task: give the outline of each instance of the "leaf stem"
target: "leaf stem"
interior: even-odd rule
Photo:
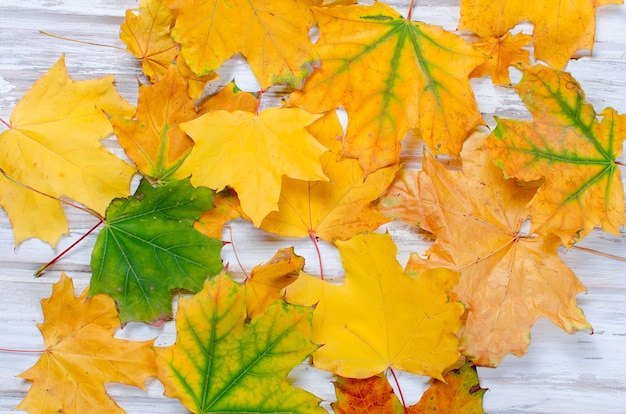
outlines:
[[[406,20],[409,21],[411,21],[413,8],[414,6],[414,1],[416,0],[411,0],[410,2],[408,11]]]
[[[5,125],[8,129],[11,129],[12,128],[11,125],[1,118],[0,117],[0,122]]]
[[[569,248],[571,249],[575,249],[589,253],[595,254],[603,257],[619,261],[626,262],[626,258],[606,253],[600,252],[599,251],[587,248],[574,245]]]
[[[321,254],[318,243],[317,238],[313,232],[314,231],[310,231],[309,234],[310,238],[312,241],[314,245],[315,249],[317,253],[320,272],[320,279],[324,281],[323,264]]]
[[[626,166],[626,164],[622,162],[616,160],[613,162],[619,166]]]
[[[408,414],[408,409],[404,398],[403,393],[396,375],[395,372],[391,366],[388,368],[394,380],[400,396],[401,402],[403,406],[404,412],[406,414]]]
[[[44,31],[40,30],[39,33],[42,34],[55,38],[62,40],[80,43],[90,45],[111,48],[126,51],[126,49],[117,46],[111,45],[102,44],[85,41],[75,39],[67,38]]]
[[[230,243],[232,247],[235,257],[240,268],[244,274],[246,279],[250,279],[248,274],[245,270],[239,258],[233,239],[232,226],[228,225],[229,232],[230,236]]]
[[[100,226],[104,221],[104,220],[100,218],[98,223],[95,225],[77,240],[47,263],[44,265],[38,268],[34,274],[36,278],[40,277],[45,270],[49,267],[55,263],[60,259],[73,248],[88,236]]]
[[[40,354],[46,352],[46,350],[20,350],[5,348],[0,348],[0,352],[17,353],[38,353]]]
[[[264,93],[264,91],[265,90],[261,89],[258,94],[257,106],[256,109],[255,114],[258,115],[260,110],[262,97]]]

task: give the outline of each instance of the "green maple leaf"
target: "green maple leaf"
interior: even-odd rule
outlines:
[[[247,324],[245,288],[235,283],[226,273],[206,281],[203,290],[191,298],[181,298],[176,316],[177,342],[166,348],[156,348],[158,377],[165,386],[165,396],[177,398],[193,413],[326,413],[319,405],[320,399],[302,389],[291,386],[285,378],[290,370],[301,362],[317,348],[310,340],[312,316],[312,308],[288,304],[281,300],[276,301],[263,313]]]
[[[222,242],[207,237],[193,228],[193,222],[205,211],[213,207],[213,192],[205,187],[194,188],[188,179],[170,182],[166,185],[154,188],[144,179],[132,197],[115,199],[108,208],[104,228],[98,236],[91,259],[92,276],[89,296],[105,292],[118,303],[121,323],[131,320],[156,321],[171,317],[171,290],[180,289],[196,292],[200,290],[207,276],[217,274],[222,268],[220,253]]]

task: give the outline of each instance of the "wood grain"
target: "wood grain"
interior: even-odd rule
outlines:
[[[490,389],[485,396],[485,410],[489,413],[624,413],[626,409],[626,271],[624,263],[577,250],[561,251],[563,259],[587,286],[588,293],[579,297],[579,303],[594,327],[594,334],[567,335],[546,321],[539,321],[533,330],[530,351],[524,358],[507,357],[497,369],[479,369],[482,385]],[[87,79],[113,74],[120,93],[133,104],[137,100],[137,79],[143,80],[138,62],[125,50],[117,35],[126,9],[138,6],[133,0],[3,0],[0,5],[0,118],[8,120],[15,104],[38,78],[65,53],[69,74],[75,79]],[[32,277],[34,271],[75,240],[95,223],[94,218],[67,208],[72,231],[55,250],[35,239],[25,242],[15,250],[9,221],[4,212],[0,213],[0,348],[41,349],[44,343],[35,324],[42,321],[40,299],[49,296],[52,283],[56,282],[62,269],[72,277],[79,291],[88,285],[90,275],[89,260],[96,235],[89,237],[39,280]],[[593,56],[571,61],[567,68],[580,83],[597,112],[608,105],[626,114],[626,11],[624,7],[608,6],[598,10],[598,26]],[[243,267],[247,270],[271,257],[277,248],[294,245],[297,253],[307,258],[307,268],[315,274],[317,260],[309,240],[288,239],[264,233],[248,224],[239,222],[232,225],[232,233]],[[114,384],[107,386],[111,394],[129,413],[182,413],[187,412],[177,401],[162,397],[162,386],[154,379],[144,391]],[[39,355],[0,352],[0,413],[9,413],[25,395],[30,384],[14,377],[35,363]],[[529,117],[512,89],[492,86],[489,79],[472,80],[480,109],[489,125],[494,126],[493,116],[522,118]],[[412,18],[455,31],[459,14],[458,1],[417,1]],[[295,385],[304,387],[324,399],[326,408],[334,399],[331,375],[303,364],[290,375]],[[410,226],[394,223],[380,229],[389,231],[399,246],[399,260],[403,264],[411,251],[423,252],[428,246]],[[117,336],[129,339],[157,338],[157,346],[174,342],[173,322],[156,329],[132,322]],[[580,245],[626,258],[626,239],[596,231]],[[243,58],[235,58],[220,72],[223,80],[234,76],[243,88],[256,88]],[[336,249],[322,242],[325,272],[340,281],[343,272]],[[425,386],[423,379],[403,373],[400,378],[404,393],[410,403],[418,400]],[[414,169],[420,165],[421,143],[413,139],[405,139],[402,160]],[[40,31],[78,40],[106,44],[112,48],[62,40],[44,35]],[[223,257],[234,268],[238,268],[230,247],[225,247]],[[405,15],[408,0],[389,2]],[[105,143],[116,154],[124,156],[112,140]],[[273,99],[265,99],[264,106],[276,105],[275,94]],[[526,33],[533,28],[529,25],[520,25]],[[223,238],[231,239],[226,231]]]

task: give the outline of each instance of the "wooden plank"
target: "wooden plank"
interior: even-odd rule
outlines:
[[[488,413],[539,412],[563,413],[582,412],[622,413],[626,404],[626,352],[626,274],[623,263],[573,249],[561,255],[588,288],[588,293],[578,298],[595,330],[595,335],[580,333],[569,336],[543,320],[533,328],[529,354],[522,358],[507,357],[498,369],[479,369],[482,385],[491,389],[485,396],[485,408]],[[8,120],[15,104],[37,79],[64,53],[71,77],[84,80],[114,73],[118,91],[133,104],[137,97],[137,78],[143,79],[139,64],[126,51],[61,40],[40,34],[40,30],[66,37],[124,48],[117,37],[125,9],[138,5],[134,0],[11,0],[0,3],[0,118]],[[94,224],[94,219],[80,212],[66,209],[71,221],[71,234],[62,239],[55,252],[45,243],[30,239],[14,251],[10,224],[3,211],[0,215],[0,348],[41,349],[44,343],[35,324],[42,321],[39,300],[50,295],[51,284],[58,280],[61,268],[67,271],[81,291],[90,281],[89,259],[96,235],[91,235],[56,267],[37,280],[32,277],[34,270],[70,244]],[[598,29],[593,57],[584,57],[569,64],[568,68],[582,85],[589,100],[599,111],[607,105],[626,113],[626,14],[624,7],[608,6],[598,11]],[[317,259],[309,240],[287,239],[262,232],[245,223],[234,223],[232,236],[244,268],[248,270],[270,257],[277,248],[294,245],[298,253],[306,257],[309,271],[316,272]],[[107,386],[115,399],[130,413],[186,413],[178,402],[162,396],[162,386],[155,380],[150,382],[146,392],[119,385]],[[30,384],[14,377],[37,361],[37,354],[0,353],[0,413],[9,413],[25,395]],[[472,80],[481,111],[490,126],[494,125],[493,117],[528,117],[514,90],[492,86],[488,79]],[[412,16],[416,19],[454,30],[458,21],[458,1],[420,1]],[[294,382],[325,399],[325,408],[335,399],[330,375],[303,364],[290,375]],[[428,246],[410,226],[394,223],[384,227],[399,245],[399,260],[403,263],[411,251],[423,252]],[[157,329],[132,322],[117,335],[129,339],[145,339],[157,336],[157,346],[174,342],[173,322]],[[626,238],[595,232],[580,245],[611,254],[626,256]],[[222,71],[222,78],[236,77],[243,87],[255,84],[243,60],[235,59]],[[408,402],[417,402],[425,386],[423,379],[403,373],[400,380]],[[337,253],[329,244],[322,243],[325,271],[339,281],[343,273]],[[405,139],[402,160],[412,167],[419,166],[421,143]],[[224,260],[236,268],[233,252],[228,247],[224,249]],[[389,2],[405,14],[408,2]],[[122,156],[118,146],[107,142],[112,151]],[[276,105],[275,98],[263,102],[267,106]],[[526,32],[531,25],[522,25]]]

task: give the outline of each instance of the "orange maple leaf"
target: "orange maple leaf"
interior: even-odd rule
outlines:
[[[115,304],[109,296],[97,295],[87,299],[88,288],[79,297],[75,297],[72,280],[64,274],[53,287],[51,298],[41,300],[45,323],[38,325],[44,338],[46,349],[35,365],[18,376],[33,382],[31,389],[16,409],[39,413],[94,414],[126,412],[107,395],[104,383],[115,382],[131,385],[145,389],[144,384],[147,377],[156,376],[156,365],[152,348],[153,340],[140,342],[117,339],[112,337],[120,324]]]
[[[128,195],[130,188],[130,180],[136,169],[102,147],[100,140],[112,134],[113,130],[106,114],[113,116],[130,117],[135,110],[114,89],[112,76],[92,80],[74,81],[68,77],[63,56],[52,68],[37,81],[16,106],[11,117],[11,128],[0,135],[0,171],[16,182],[0,177],[0,183],[4,188],[0,192],[0,205],[6,210],[13,225],[16,245],[30,237],[36,237],[54,245],[67,227],[63,212],[58,201],[46,199],[27,188],[18,186],[17,182],[55,198],[68,197],[79,202],[103,216],[111,199]]]
[[[449,171],[431,156],[425,157],[422,171],[418,175],[417,211],[419,216],[410,220],[438,237],[427,253],[427,261],[412,253],[406,270],[409,274],[430,268],[443,266],[461,272],[461,278],[454,291],[469,309],[466,325],[461,338],[460,350],[478,365],[496,366],[508,352],[520,356],[526,353],[530,340],[530,328],[539,317],[548,318],[568,333],[591,328],[581,309],[576,306],[576,295],[585,291],[583,285],[557,255],[559,240],[554,235],[545,237],[524,233],[523,226],[529,214],[528,205],[537,188],[522,188],[513,180],[504,180],[500,169],[492,164],[486,152],[478,149],[484,139],[484,134],[477,134],[467,141],[462,154],[463,172]]]
[[[171,66],[158,82],[151,86],[140,85],[137,112],[134,118],[111,117],[111,121],[120,144],[128,156],[132,159],[143,174],[158,181],[166,181],[173,176],[193,146],[193,141],[179,128],[179,124],[191,120],[197,116],[193,102],[188,95],[186,82],[178,72],[175,67]]]
[[[263,313],[269,306],[283,295],[285,288],[296,280],[303,269],[305,261],[303,257],[296,255],[293,247],[280,249],[268,262],[255,266],[246,280],[246,306],[248,318],[253,318]]]
[[[227,2],[215,0],[179,2],[170,0],[168,4],[175,9],[178,14],[172,34],[174,39],[181,44],[181,50],[186,61],[195,73],[201,75],[219,68],[227,59],[238,53],[243,53],[264,90],[273,84],[286,83],[298,87],[310,72],[317,59],[315,49],[309,38],[309,29],[315,24],[310,8],[312,1],[306,0],[284,0],[272,3],[262,0],[234,0]]]
[[[338,376],[334,384],[337,401],[331,404],[334,414],[403,414],[405,411],[400,401],[396,396],[393,389],[386,378],[385,374],[382,373],[371,377],[358,379]]]
[[[154,82],[158,81],[167,71],[169,66],[175,61],[178,54],[178,46],[171,37],[171,27],[175,19],[175,12],[170,9],[160,0],[141,0],[138,11],[127,10],[125,20],[121,25],[120,38],[127,46],[128,50],[137,58],[142,60],[142,72]]]
[[[392,181],[398,168],[394,166],[381,169],[366,177],[356,159],[341,158],[342,130],[336,113],[332,111],[307,128],[330,151],[322,155],[321,162],[323,170],[330,182],[317,181],[313,182],[284,178],[277,212],[270,213],[261,224],[262,229],[288,237],[318,237],[327,241],[346,240],[358,233],[376,229],[389,220],[373,208],[371,204]]]
[[[508,69],[510,65],[530,64],[530,52],[521,48],[531,42],[532,36],[519,33],[512,36],[510,32],[506,32],[504,35],[497,37],[484,38],[472,43],[473,46],[482,51],[490,58],[481,65],[474,69],[470,75],[473,78],[479,78],[486,75],[490,75],[494,84],[511,86],[511,82]]]
[[[533,116],[533,122],[502,119],[497,119],[497,126],[485,143],[495,161],[504,171],[506,175],[528,181],[546,179],[531,202],[531,230],[543,234],[556,233],[567,247],[584,238],[596,225],[619,236],[621,225],[625,224],[624,207],[624,191],[617,159],[622,153],[623,142],[626,138],[626,116],[608,107],[598,116],[590,104],[585,103],[585,96],[580,86],[570,74],[542,66],[526,67],[522,79],[515,88]]]
[[[400,143],[410,128],[418,128],[421,136],[433,151],[457,155],[468,132],[473,128],[483,123],[468,80],[469,73],[485,60],[484,56],[461,38],[438,27],[406,20],[390,7],[380,2],[370,6],[337,6],[329,8],[313,8],[322,34],[317,44],[323,64],[313,72],[306,82],[302,92],[296,90],[289,102],[316,114],[344,106],[348,114],[348,123],[344,146],[344,155],[358,159],[365,173],[370,174],[378,168],[399,163]]]
[[[258,114],[242,111],[229,112],[222,110],[206,114],[191,121],[181,124],[181,128],[194,140],[195,144],[191,153],[180,168],[180,175],[192,175],[191,180],[194,185],[203,185],[218,191],[229,185],[237,191],[242,208],[256,226],[260,225],[262,220],[268,213],[277,209],[283,175],[304,180],[327,180],[322,170],[319,158],[327,150],[306,131],[305,127],[321,116],[313,115],[297,108],[270,108]]]
[[[459,24],[459,29],[472,31],[485,38],[496,36],[501,36],[520,22],[528,20],[534,24],[533,38],[535,59],[539,59],[557,68],[562,69],[576,52],[582,49],[592,51],[594,44],[596,7],[603,4],[618,3],[618,1],[575,0],[568,1],[518,0],[461,0],[461,16]]]

